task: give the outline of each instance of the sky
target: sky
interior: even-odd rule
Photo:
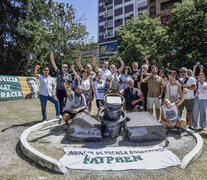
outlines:
[[[76,12],[76,16],[77,18],[81,18],[83,20],[82,23],[83,24],[86,26],[88,32],[90,33],[89,38],[92,38],[93,35],[94,39],[93,37],[94,42],[97,42],[97,12],[98,14],[97,5],[97,0],[54,0],[57,1],[59,3],[63,2],[64,3],[72,4]]]

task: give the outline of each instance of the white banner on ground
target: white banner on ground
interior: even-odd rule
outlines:
[[[154,146],[153,148],[117,147],[108,147],[99,149],[77,148],[64,148],[65,154],[60,160],[61,163],[68,168],[73,169],[101,170],[119,170],[136,169],[149,170],[166,168],[170,166],[176,166],[180,165],[180,161],[178,157],[170,151],[158,146]]]

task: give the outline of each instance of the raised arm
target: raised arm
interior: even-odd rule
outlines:
[[[38,79],[40,75],[38,74],[37,73],[37,72],[40,67],[39,65],[36,65],[34,73],[35,77]]]
[[[149,66],[150,66],[148,59],[146,54],[144,54],[145,63]]]
[[[78,63],[78,67],[81,72],[84,70],[81,63],[81,59],[80,56],[77,60]]]
[[[80,77],[75,70],[74,65],[71,65],[71,68],[74,74],[76,79],[79,81],[80,81]]]
[[[140,81],[142,83],[146,83],[146,82],[143,78],[143,71],[144,73],[143,69],[141,72]]]
[[[64,82],[64,86],[66,90],[66,93],[69,95],[73,94],[72,93],[72,91],[68,85],[67,82]]]
[[[184,88],[183,87],[183,92],[184,92],[182,97],[181,100],[176,103],[176,106],[179,107],[183,102],[184,101],[188,90]]]
[[[95,72],[98,72],[99,71],[96,63],[96,59],[94,55],[93,58],[93,63],[95,70]]]
[[[54,60],[54,56],[53,51],[50,55],[51,62],[53,67],[56,72],[57,72],[58,69]]]
[[[204,69],[202,65],[199,66],[200,70],[200,73],[203,73],[203,69]]]
[[[122,72],[125,66],[125,64],[121,58],[122,57],[118,57],[117,60],[119,60],[121,65],[120,69],[119,67],[120,72]]]

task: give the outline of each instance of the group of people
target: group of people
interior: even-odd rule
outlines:
[[[160,110],[162,110],[161,117],[162,123],[166,128],[176,127],[181,128],[186,126],[186,120],[182,118],[182,113],[183,107],[186,107],[187,113],[187,117],[189,124],[189,128],[197,128],[199,114],[200,114],[200,118],[199,122],[202,129],[206,129],[207,85],[204,72],[203,74],[203,66],[199,65],[194,65],[193,70],[188,70],[184,67],[180,69],[180,79],[175,71],[167,70],[167,77],[164,76],[164,73],[161,69],[159,72],[156,66],[152,65],[148,73],[149,63],[146,55],[143,56],[145,63],[138,70],[138,62],[132,62],[132,71],[130,66],[126,66],[120,57],[117,58],[121,65],[119,69],[113,64],[109,65],[107,61],[103,62],[102,68],[97,67],[97,59],[93,56],[93,64],[95,72],[92,70],[92,66],[88,64],[83,68],[80,57],[77,60],[77,69],[74,65],[70,66],[75,78],[76,84],[68,72],[68,68],[67,64],[62,64],[62,70],[58,69],[55,63],[53,53],[51,53],[50,57],[52,65],[57,74],[57,85],[55,90],[54,80],[49,75],[49,68],[44,66],[42,76],[38,75],[37,72],[40,67],[37,65],[35,69],[35,76],[40,80],[40,98],[42,110],[43,120],[47,120],[46,109],[46,102],[48,100],[55,104],[57,118],[61,119],[62,115],[66,124],[79,112],[83,111],[89,114],[92,108],[92,102],[95,95],[97,110],[97,118],[99,121],[99,113],[104,105],[104,96],[108,93],[118,93],[124,96],[125,100],[124,110],[128,112],[137,111],[147,111],[153,114],[153,108],[155,105],[155,111],[157,120],[160,120]],[[198,77],[195,77],[195,71],[197,67],[201,68]],[[55,97],[55,91],[57,97]]]

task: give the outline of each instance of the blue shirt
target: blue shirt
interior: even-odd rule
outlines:
[[[45,75],[40,75],[38,79],[39,79],[40,86],[39,90],[39,94],[45,96],[51,96],[53,92],[53,88],[51,87],[55,86],[55,82],[53,78],[49,76],[47,77],[43,76]]]

